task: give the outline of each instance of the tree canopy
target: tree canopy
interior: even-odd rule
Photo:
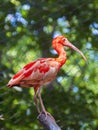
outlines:
[[[62,130],[98,130],[98,14],[97,16],[98,8],[98,0],[80,0],[82,1],[76,0],[71,1],[65,0],[14,0],[0,0],[0,64],[0,128],[3,130],[43,130],[42,126],[38,122],[36,118],[37,114],[36,108],[33,101],[34,92],[32,88],[25,89],[19,88],[15,88],[9,89],[6,85],[11,77],[18,71],[26,64],[40,57],[57,57],[57,55],[51,47],[51,42],[53,38],[58,35],[63,35],[67,37],[70,41],[84,53],[87,58],[87,62],[84,61],[79,54],[70,49],[65,49],[67,53],[67,60],[66,64],[62,67],[58,74],[56,78],[53,82],[42,89],[42,95],[45,105],[47,109],[54,117],[62,128]]]

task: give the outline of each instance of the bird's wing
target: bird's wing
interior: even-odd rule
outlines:
[[[23,67],[19,72],[14,75],[8,83],[9,88],[10,87],[16,85],[17,85],[21,82],[19,81],[26,80],[30,80],[42,78],[45,73],[49,71],[49,64],[48,66],[47,62],[49,58],[41,58],[28,64]]]

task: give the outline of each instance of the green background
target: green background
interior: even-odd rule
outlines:
[[[98,130],[98,13],[98,1],[96,0],[57,0],[0,0],[0,119],[0,130],[43,130],[42,126],[38,123],[37,118],[37,111],[33,101],[34,93],[33,88],[21,89],[23,88],[17,89],[13,88],[9,89],[6,85],[12,76],[23,67],[27,63],[40,57],[56,57],[57,55],[51,47],[52,38],[57,35],[63,35],[67,37],[70,41],[84,53],[87,59],[86,63],[78,53],[70,49],[66,48],[68,61],[66,63],[61,69],[58,74],[56,78],[53,82],[42,89],[42,97],[45,105],[48,111],[53,115],[60,127],[64,130]]]

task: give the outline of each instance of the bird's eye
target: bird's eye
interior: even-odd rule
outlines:
[[[61,39],[65,42],[66,40],[66,38]]]

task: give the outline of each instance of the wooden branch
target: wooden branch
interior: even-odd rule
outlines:
[[[41,124],[42,124],[45,129],[46,130],[61,130],[61,128],[57,125],[55,119],[51,116],[53,115],[48,114],[46,119],[46,116],[42,111],[38,116],[37,118]]]

